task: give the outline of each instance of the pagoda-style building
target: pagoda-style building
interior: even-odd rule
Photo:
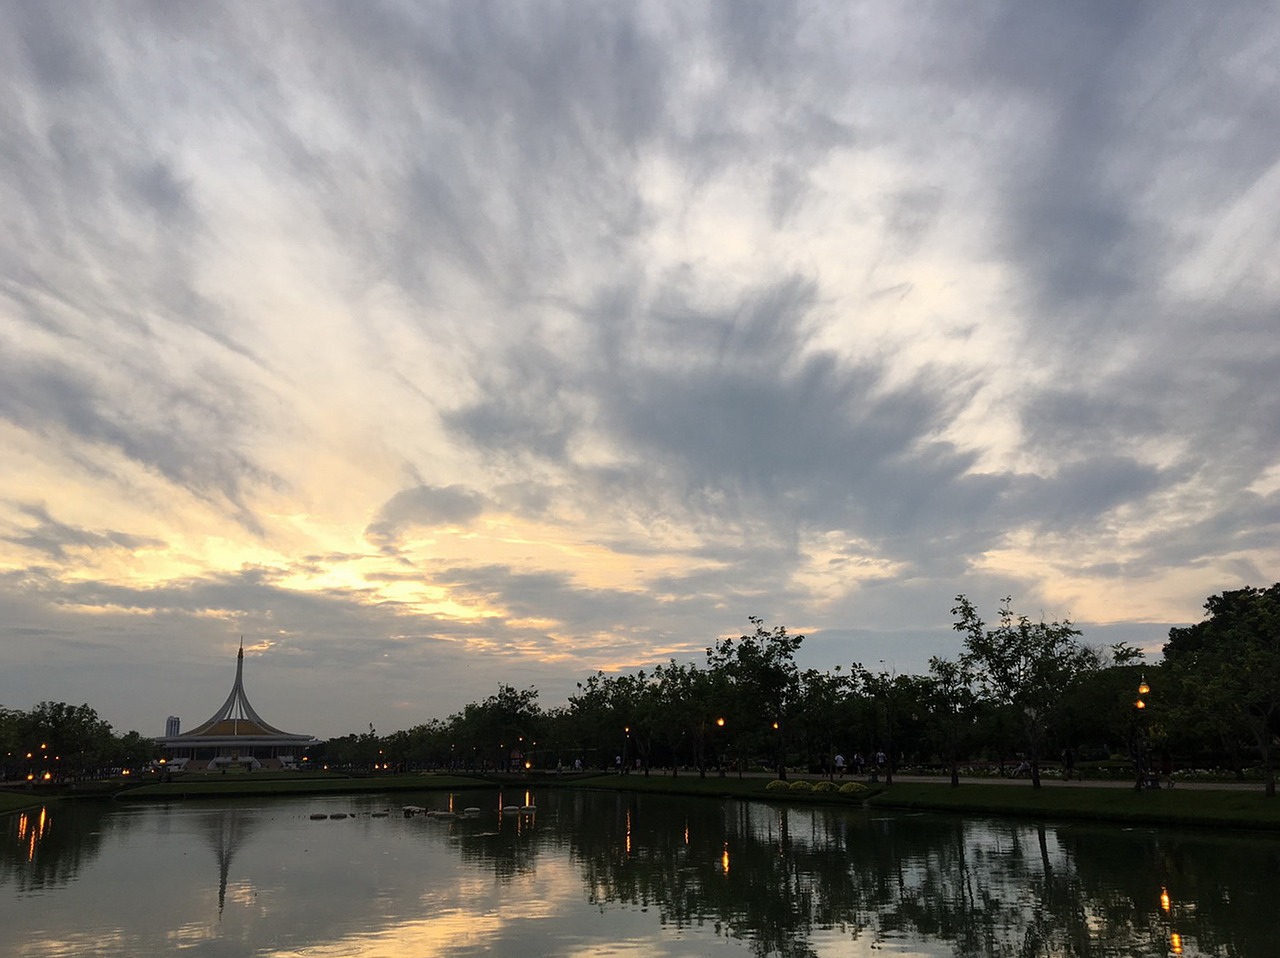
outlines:
[[[188,770],[217,769],[233,765],[255,768],[296,768],[305,748],[319,743],[317,739],[309,735],[285,732],[265,722],[249,702],[243,686],[243,639],[238,653],[234,686],[221,708],[207,721],[186,733],[166,735],[157,739],[167,764]]]

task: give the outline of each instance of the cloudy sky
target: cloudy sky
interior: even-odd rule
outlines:
[[[1157,653],[1171,624],[1198,621],[1206,595],[1280,579],[1280,19],[1271,3],[589,2],[82,4],[2,0],[0,13],[0,705],[87,701],[119,729],[159,734],[169,713],[191,728],[223,701],[243,634],[248,694],[268,722],[325,737],[375,726],[380,734],[446,715],[506,684],[537,687],[549,708],[589,674],[700,658],[710,641],[749,630],[749,614],[806,634],[802,666],[862,663],[910,672],[958,648],[949,608],[963,591],[991,618],[1002,595],[1034,617],[1074,619],[1090,642],[1130,641]]]

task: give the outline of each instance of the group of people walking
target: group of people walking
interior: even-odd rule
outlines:
[[[855,775],[863,775],[867,764],[861,752],[855,752],[853,756],[851,766]],[[842,778],[850,765],[842,753],[837,753],[834,757],[834,765],[837,775]],[[878,772],[884,769],[888,758],[882,750],[878,750],[873,756],[874,770]]]

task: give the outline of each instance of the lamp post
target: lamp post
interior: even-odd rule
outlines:
[[[722,754],[724,750],[724,743],[722,735],[716,735],[716,758],[717,766],[720,777],[725,777],[726,772],[724,767]],[[725,726],[726,722],[725,718],[722,716],[716,719],[716,728],[722,730]]]
[[[1146,767],[1146,712],[1147,704],[1145,698],[1150,692],[1150,688],[1143,675],[1137,688],[1138,696],[1134,703],[1137,717],[1136,744],[1136,756],[1137,776],[1135,789],[1140,790],[1146,787],[1148,778]]]

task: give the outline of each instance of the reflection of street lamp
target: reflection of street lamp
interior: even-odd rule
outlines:
[[[1182,940],[1179,933],[1173,929],[1172,922],[1173,918],[1172,909],[1172,900],[1166,888],[1162,886],[1160,896],[1160,907],[1164,917],[1170,921],[1169,930],[1169,950],[1174,956],[1183,954]]]

